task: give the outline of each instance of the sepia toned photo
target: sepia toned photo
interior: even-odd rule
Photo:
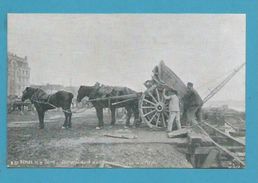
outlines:
[[[245,168],[245,135],[246,131],[245,112],[246,16],[242,14],[8,14],[7,44],[8,48],[7,151],[7,164],[9,168],[167,168]]]

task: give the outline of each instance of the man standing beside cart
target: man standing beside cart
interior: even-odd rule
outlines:
[[[189,82],[187,84],[187,92],[184,96],[183,98],[184,106],[184,110],[183,117],[186,118],[186,125],[188,126],[190,125],[197,124],[197,122],[201,122],[201,108],[203,104],[203,102],[201,98],[197,92],[193,87],[193,83]]]
[[[169,88],[167,92],[168,95],[166,95],[166,89],[163,90],[163,95],[166,100],[169,100],[169,117],[167,127],[167,132],[171,132],[173,127],[174,121],[176,121],[177,130],[181,129],[180,116],[180,112],[179,99],[177,95],[177,91],[170,88]]]

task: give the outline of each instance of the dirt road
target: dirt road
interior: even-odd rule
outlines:
[[[8,125],[8,163],[9,167],[78,167],[91,168],[98,167],[105,162],[110,162],[128,167],[137,167],[141,168],[148,167],[173,168],[192,168],[191,164],[186,159],[184,154],[178,151],[177,145],[186,143],[185,139],[169,139],[164,131],[154,131],[143,125],[139,128],[133,128],[125,129],[123,121],[117,122],[117,125],[111,128],[108,121],[103,130],[96,130],[97,119],[94,111],[91,110],[86,112],[73,115],[73,128],[68,130],[61,129],[63,121],[63,117],[61,112],[55,112],[47,114],[45,128],[44,130],[39,130],[36,118],[33,114],[26,114],[22,116],[17,114],[8,116],[9,120]],[[115,138],[104,136],[108,134],[128,136],[133,138],[127,139]],[[104,120],[109,121],[109,116],[106,112]]]

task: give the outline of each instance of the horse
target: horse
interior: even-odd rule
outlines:
[[[62,108],[65,116],[65,120],[63,125],[62,128],[71,128],[72,124],[71,123],[71,118],[72,114],[71,109],[71,105],[73,97],[73,94],[69,92],[63,91],[59,91],[55,93],[50,95],[43,91],[42,89],[38,88],[26,87],[26,88],[23,92],[22,96],[22,100],[23,102],[28,99],[30,100],[32,104],[34,104],[35,107],[38,114],[39,122],[39,128],[42,129],[44,128],[44,115],[46,111],[57,108]]]
[[[98,119],[98,125],[95,129],[99,129],[104,126],[103,117],[103,109],[108,107],[111,111],[111,125],[114,126],[116,121],[115,116],[116,108],[120,108],[123,107],[126,109],[127,113],[126,123],[126,127],[130,126],[130,119],[132,114],[134,114],[134,125],[136,126],[138,121],[140,121],[139,119],[138,102],[137,98],[131,100],[131,99],[124,102],[123,103],[121,99],[111,99],[113,98],[106,100],[105,98],[117,96],[127,95],[132,94],[137,94],[136,92],[126,87],[122,87],[106,86],[102,85],[101,87],[98,83],[93,86],[85,86],[83,85],[79,88],[77,96],[77,101],[80,102],[84,97],[88,97],[90,101],[91,100],[94,99],[91,102],[93,106],[96,110],[96,114]],[[103,99],[103,100],[99,100],[93,101],[98,98],[103,98]],[[119,103],[114,105],[111,105],[115,103]]]

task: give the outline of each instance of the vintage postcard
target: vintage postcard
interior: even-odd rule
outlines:
[[[7,129],[7,166],[11,168],[44,167],[58,168],[62,167],[77,168],[245,168],[245,108],[246,18],[245,14],[14,14],[10,13],[8,17],[7,41],[8,45],[8,70]]]

